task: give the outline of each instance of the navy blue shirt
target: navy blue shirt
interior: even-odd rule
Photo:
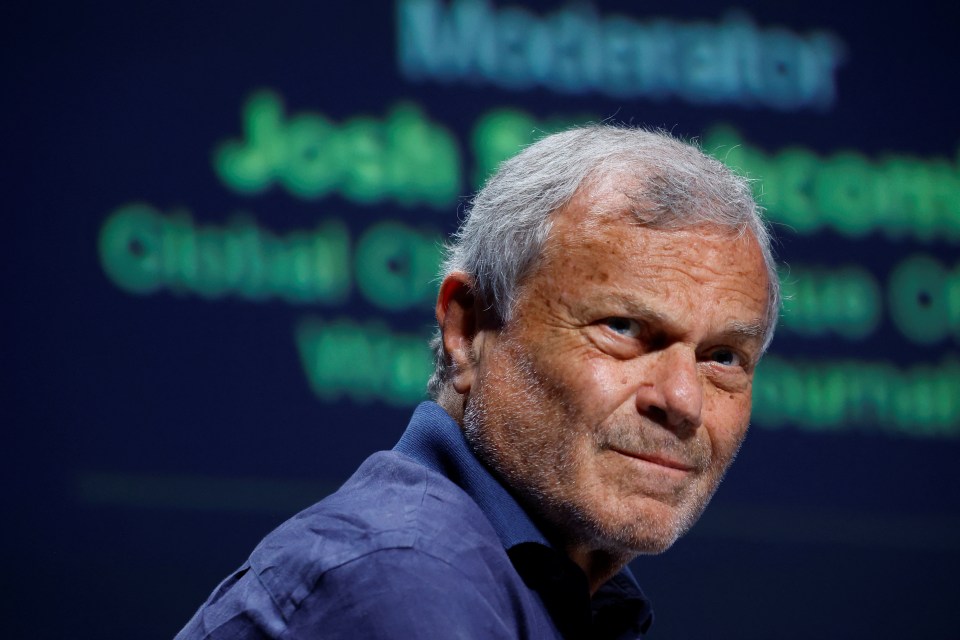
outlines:
[[[394,451],[374,453],[337,492],[292,518],[266,537],[239,570],[220,584],[176,639],[276,639],[457,638],[472,639],[641,638],[652,622],[651,607],[626,568],[590,597],[586,575],[562,553],[555,549],[509,492],[472,453],[458,425],[437,404],[421,403]]]

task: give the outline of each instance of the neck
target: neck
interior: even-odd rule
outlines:
[[[565,550],[569,558],[582,569],[587,577],[591,597],[606,582],[618,572],[632,559],[633,555],[625,552],[617,553],[599,549],[586,543],[581,542],[564,545]],[[456,392],[451,385],[447,384],[442,388],[435,400],[462,428],[464,414],[465,396]]]
[[[623,554],[617,554],[593,548],[588,548],[584,545],[573,545],[567,547],[567,553],[571,560],[583,570],[587,577],[591,597],[606,582],[622,569],[630,561],[630,556]]]
[[[451,385],[447,384],[441,390],[437,397],[435,398],[435,402],[443,408],[458,424],[463,425],[464,403],[464,396],[456,392]]]

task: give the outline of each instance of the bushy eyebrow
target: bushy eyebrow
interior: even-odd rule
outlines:
[[[759,320],[748,322],[744,322],[736,321],[731,324],[729,329],[726,333],[744,338],[764,339],[766,331],[764,323]]]
[[[642,322],[665,327],[669,330],[677,325],[675,320],[668,315],[636,300],[614,293],[607,293],[594,298],[593,303],[608,304],[621,308],[624,314]],[[758,319],[751,321],[733,321],[718,334],[733,340],[749,342],[764,340],[766,328],[762,320]]]

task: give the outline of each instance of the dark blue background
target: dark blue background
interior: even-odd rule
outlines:
[[[489,86],[408,82],[397,69],[394,6],[390,3],[189,3],[176,0],[149,7],[124,2],[36,4],[9,12],[4,31],[4,142],[2,406],[7,494],[3,634],[11,638],[171,638],[221,577],[240,564],[260,537],[285,518],[337,486],[369,452],[393,446],[410,412],[377,402],[325,404],[311,394],[293,340],[293,326],[303,315],[381,317],[397,330],[416,331],[430,322],[430,312],[386,314],[354,294],[348,307],[332,309],[226,299],[212,304],[190,295],[129,296],[107,279],[99,264],[96,238],[107,215],[125,202],[146,201],[164,212],[186,206],[199,222],[221,223],[236,210],[253,211],[260,225],[278,231],[309,227],[322,217],[340,217],[359,230],[384,217],[453,230],[458,212],[402,207],[387,201],[365,208],[336,196],[305,203],[277,187],[253,198],[234,194],[215,175],[210,156],[218,143],[240,135],[240,107],[255,89],[268,86],[284,96],[288,114],[315,109],[338,121],[363,112],[381,117],[399,99],[411,99],[455,133],[466,159],[472,123],[493,107],[516,106],[541,117],[587,112],[697,136],[715,123],[731,123],[750,141],[770,151],[797,144],[828,154],[840,149],[957,158],[958,16],[953,3],[916,2],[882,9],[872,2],[739,2],[760,26],[780,25],[800,33],[827,28],[845,41],[849,57],[837,74],[838,100],[831,109],[793,111],[552,93],[545,89],[511,92]],[[668,554],[636,560],[634,567],[658,614],[654,638],[957,638],[960,556],[959,443],[955,440],[854,433],[826,434],[756,428],[704,520]],[[780,229],[780,255],[787,261],[829,265],[853,258],[883,277],[901,256],[921,251],[956,265],[958,248],[945,242],[892,241],[875,234],[854,243],[827,232],[805,238]],[[886,321],[870,339],[856,343],[781,336],[773,352],[827,359],[853,355],[908,365],[957,354],[956,341],[923,348],[907,343]],[[637,19],[718,20],[730,5],[682,1],[660,6],[610,1],[595,3],[601,15],[620,12]],[[539,1],[526,5],[541,15],[562,5]]]

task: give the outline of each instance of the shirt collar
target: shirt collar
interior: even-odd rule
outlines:
[[[511,494],[474,455],[467,442],[459,425],[435,402],[423,402],[416,409],[406,430],[394,450],[447,477],[465,491],[477,504],[491,523],[502,545],[506,550],[523,543],[532,542],[551,547],[546,538]]]

